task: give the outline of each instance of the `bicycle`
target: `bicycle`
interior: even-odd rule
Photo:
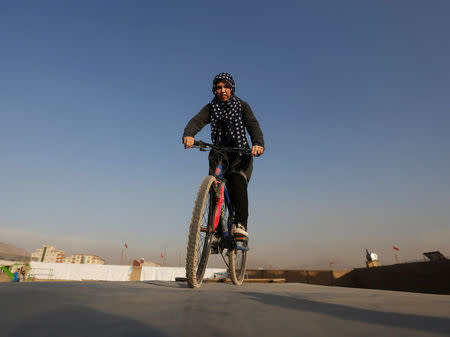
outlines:
[[[189,287],[197,289],[201,286],[211,250],[215,254],[220,253],[228,269],[233,284],[240,285],[244,282],[248,249],[248,238],[240,235],[233,236],[234,224],[234,212],[226,185],[224,174],[224,165],[229,165],[227,153],[234,152],[250,155],[252,150],[233,147],[218,146],[200,141],[195,141],[193,147],[203,151],[209,151],[213,150],[220,156],[213,175],[206,176],[201,183],[196,198],[189,230],[186,261],[186,276]],[[225,250],[228,257],[228,264],[224,256]]]

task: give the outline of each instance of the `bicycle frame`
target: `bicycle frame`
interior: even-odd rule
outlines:
[[[201,286],[210,254],[220,254],[228,268],[232,282],[236,285],[241,285],[244,279],[248,247],[248,237],[241,234],[233,228],[235,221],[236,210],[232,206],[230,194],[226,185],[227,170],[233,172],[234,156],[230,157],[227,152],[236,152],[250,155],[251,151],[247,149],[218,146],[198,141],[192,145],[203,151],[210,149],[217,151],[220,156],[216,157],[215,152],[210,158],[210,163],[214,162],[214,171],[203,179],[197,194],[189,230],[186,260],[186,277],[189,287],[196,288]],[[228,259],[227,263],[224,252]]]
[[[242,250],[247,250],[249,249],[242,246],[242,239],[235,240],[231,234],[232,229],[231,227],[232,223],[222,217],[222,211],[223,203],[225,202],[231,216],[234,220],[235,215],[235,211],[231,203],[231,199],[226,185],[226,181],[223,172],[223,163],[227,151],[232,152],[241,152],[249,154],[251,153],[250,149],[245,149],[233,147],[222,147],[200,141],[195,141],[193,147],[197,147],[202,151],[207,151],[207,149],[212,149],[224,155],[224,157],[220,159],[214,171],[214,175],[217,184],[215,189],[216,197],[215,209],[213,211],[214,218],[213,216],[212,233],[216,232],[218,226],[221,218],[222,218],[222,235],[225,240],[226,248],[231,249],[236,248]]]
[[[234,216],[234,212],[231,203],[228,190],[225,183],[225,179],[223,175],[223,168],[221,164],[217,164],[214,174],[217,180],[216,182],[219,186],[219,191],[218,195],[219,195],[215,208],[213,224],[213,232],[216,231],[222,214],[221,214],[223,203],[225,202],[232,215]],[[228,233],[231,229],[227,227],[223,234]],[[223,221],[227,221],[224,218]]]

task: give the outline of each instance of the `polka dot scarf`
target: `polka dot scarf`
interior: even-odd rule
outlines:
[[[214,145],[221,145],[225,144],[242,148],[249,148],[242,116],[242,106],[241,101],[238,97],[234,96],[235,88],[235,83],[231,75],[227,73],[220,73],[214,78],[212,90],[215,96],[211,103],[211,111],[210,115],[211,127],[211,138]],[[215,84],[220,81],[225,81],[231,88],[231,97],[228,101],[224,102],[215,95]]]

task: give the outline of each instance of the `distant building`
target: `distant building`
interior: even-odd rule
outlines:
[[[66,257],[64,260],[64,263],[81,264],[101,264],[101,265],[105,264],[105,260],[99,257],[99,256],[87,254],[74,254],[70,257]]]
[[[62,263],[64,260],[66,255],[65,254],[63,250],[59,250],[52,246],[48,245],[43,245],[43,247],[38,249],[36,249],[36,251],[32,253],[31,257],[31,261],[41,262],[54,263]]]
[[[44,245],[43,247],[38,249],[32,253],[31,257],[31,261],[41,262],[56,263],[61,263],[84,264],[105,264],[105,260],[96,255],[86,254],[74,254],[70,257],[66,257],[65,251],[55,249],[55,247],[48,245]]]

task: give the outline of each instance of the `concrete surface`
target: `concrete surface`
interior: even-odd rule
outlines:
[[[304,336],[381,336],[385,337],[446,336],[450,336],[450,296],[322,286],[302,284],[249,284],[239,287],[224,283],[206,283],[198,290],[188,289],[183,282],[44,282],[0,283],[0,337],[41,336],[107,336],[111,337],[122,336]]]

